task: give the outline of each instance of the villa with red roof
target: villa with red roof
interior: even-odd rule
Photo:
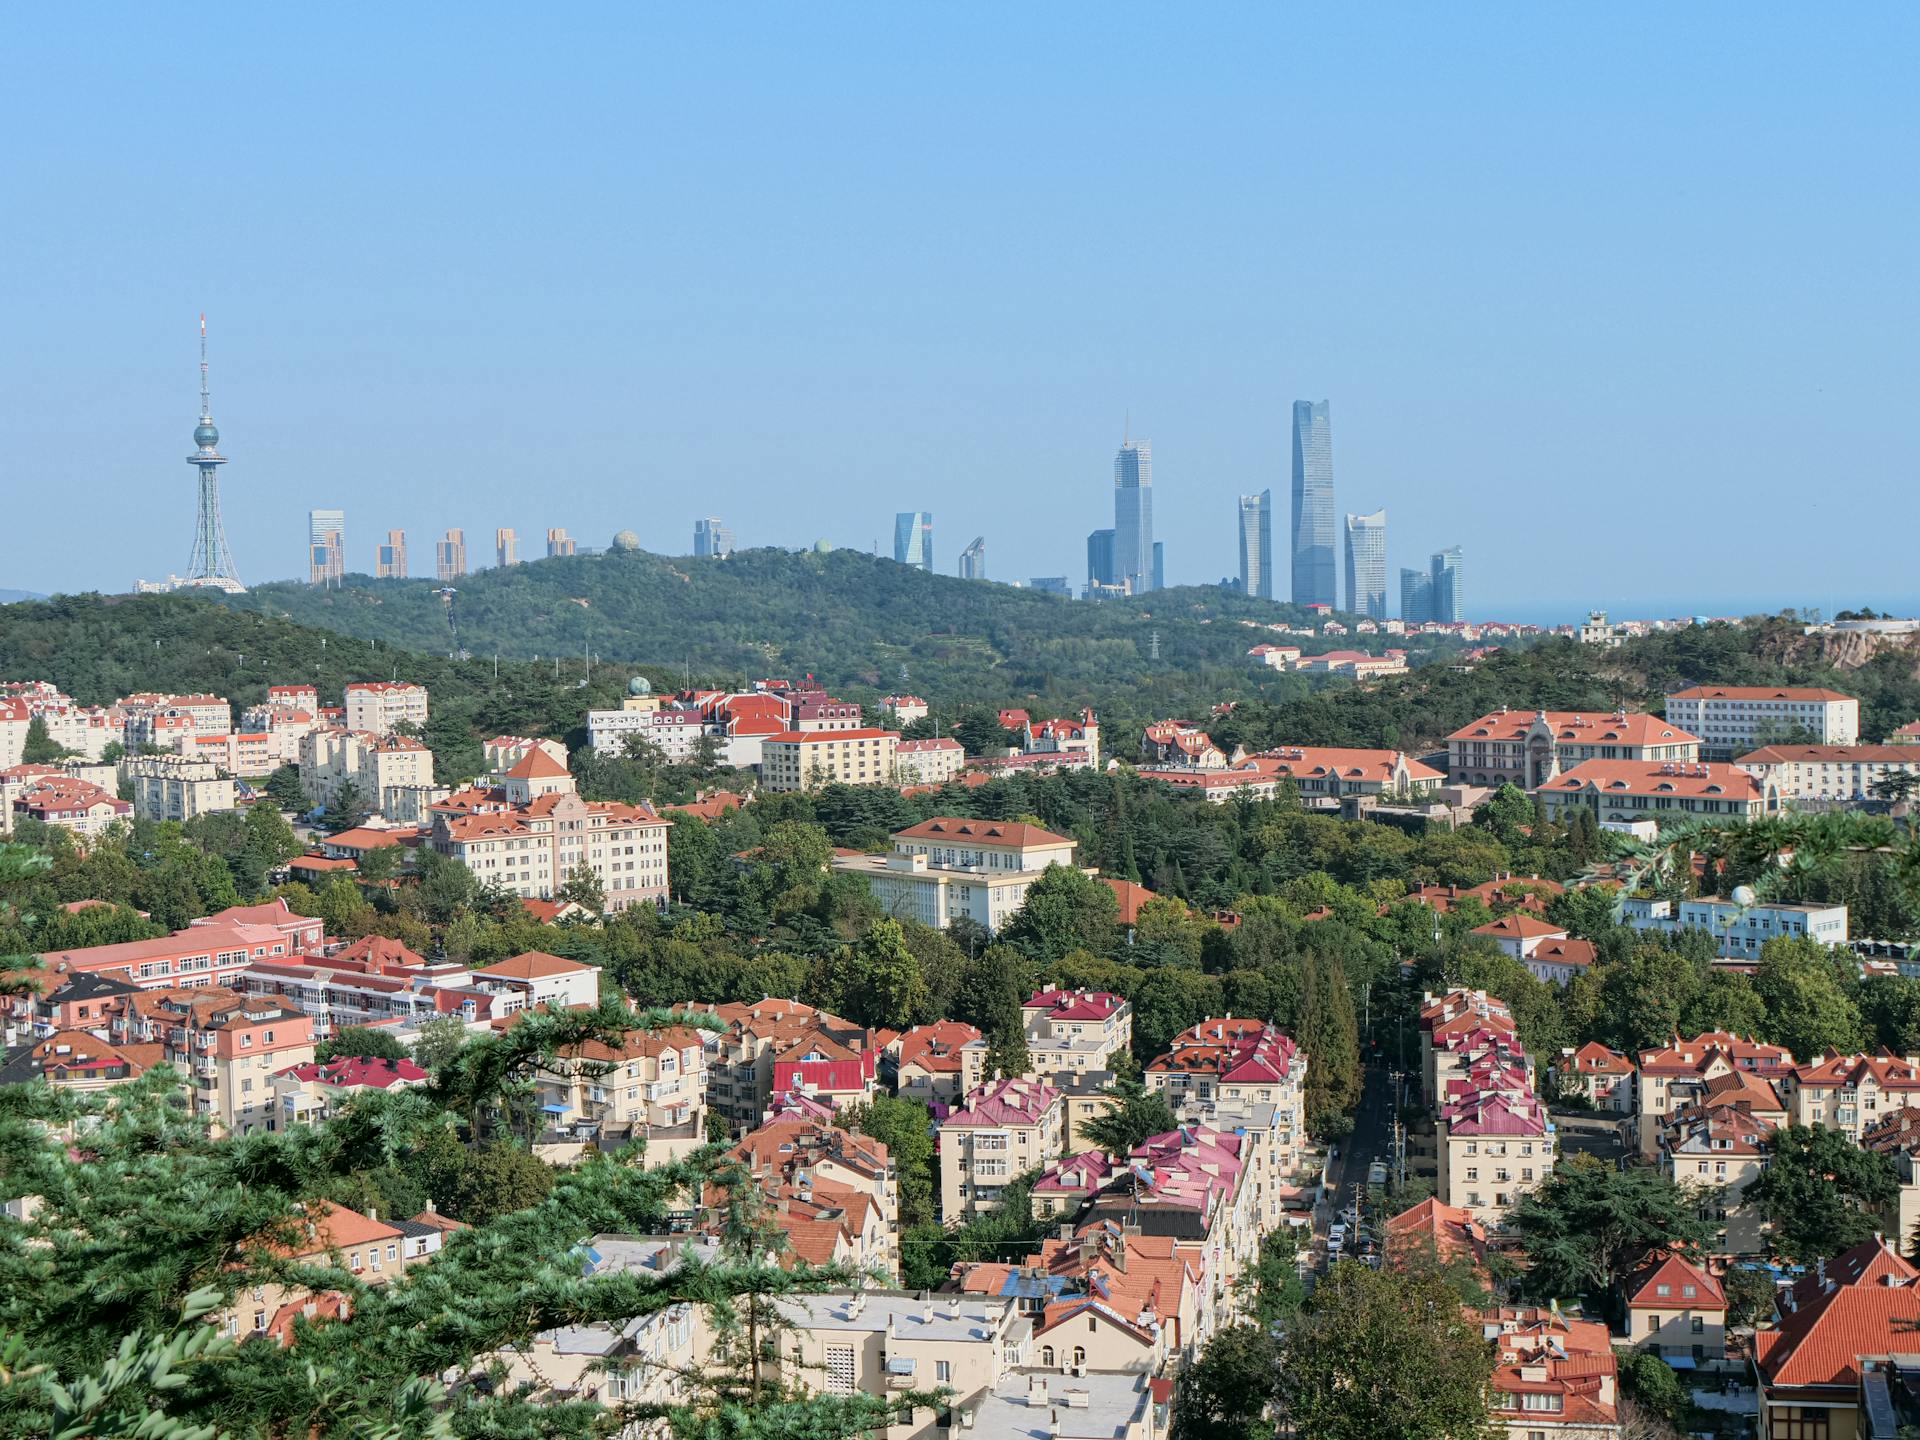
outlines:
[[[1013,1178],[1061,1154],[1065,1138],[1063,1092],[1048,1083],[1024,1078],[1003,1078],[989,1081],[970,1093],[962,1105],[949,1114],[938,1130],[941,1183],[941,1219],[949,1228],[999,1207],[1002,1191]]]
[[[1522,1054],[1516,1067],[1489,1060],[1487,1068],[1452,1082],[1435,1119],[1438,1166],[1436,1193],[1447,1205],[1465,1210],[1488,1228],[1499,1228],[1512,1204],[1544,1183],[1554,1168],[1555,1132],[1545,1109],[1532,1091],[1532,1070]]]
[[[1591,1041],[1577,1049],[1563,1048],[1559,1059],[1551,1068],[1561,1094],[1580,1093],[1595,1109],[1624,1114],[1633,1114],[1635,1066],[1631,1060],[1596,1041]]]
[[[1493,1419],[1505,1428],[1507,1439],[1613,1437],[1619,1434],[1619,1384],[1611,1336],[1600,1322],[1566,1318],[1557,1311],[1535,1307],[1497,1307],[1481,1313],[1482,1331],[1498,1351],[1490,1388]]]
[[[824,1033],[814,1032],[776,1057],[772,1067],[772,1096],[768,1116],[781,1111],[783,1098],[795,1095],[822,1107],[830,1115],[847,1106],[872,1101],[875,1091],[879,1046],[865,1045],[858,1049]]]
[[[1563,823],[1574,808],[1587,808],[1601,823],[1629,821],[1649,817],[1660,820],[1694,817],[1756,819],[1782,809],[1778,783],[1760,779],[1735,765],[1716,763],[1665,763],[1591,759],[1543,783],[1535,793],[1546,808],[1549,818]]]
[[[1204,729],[1185,720],[1167,720],[1150,724],[1144,729],[1140,750],[1140,764],[1149,767],[1180,770],[1225,770],[1229,764],[1229,756],[1211,741]]]
[[[327,1119],[343,1102],[359,1094],[416,1088],[430,1081],[430,1073],[411,1060],[400,1060],[341,1056],[326,1062],[310,1060],[273,1073],[272,1086],[283,1123],[319,1124]]]
[[[1789,1123],[1839,1130],[1854,1142],[1883,1115],[1920,1104],[1920,1059],[1900,1057],[1884,1051],[1880,1054],[1826,1055],[1817,1060],[1793,1066],[1779,1080]]]
[[[1638,1147],[1642,1158],[1651,1161],[1659,1156],[1661,1131],[1669,1115],[1707,1100],[1709,1084],[1719,1077],[1738,1074],[1769,1082],[1783,1082],[1794,1063],[1791,1054],[1782,1047],[1715,1030],[1684,1040],[1676,1036],[1668,1044],[1642,1050],[1637,1058],[1635,1085]]]
[[[1810,1271],[1781,1295],[1777,1323],[1754,1334],[1754,1362],[1760,1389],[1761,1435],[1770,1440],[1821,1436],[1836,1440],[1860,1440],[1883,1432],[1871,1430],[1863,1390],[1867,1358],[1913,1354],[1914,1335],[1920,1326],[1920,1273],[1879,1236]]]
[[[1066,1073],[1078,1075],[1106,1070],[1108,1057],[1130,1047],[1133,1035],[1132,1004],[1114,993],[1094,990],[1049,988],[1032,994],[1022,1003],[1021,1016],[1033,1073],[1047,1078]],[[984,1046],[979,1050],[984,1064]]]
[[[1032,1190],[1033,1211],[1036,1219],[1063,1215],[1072,1217],[1106,1185],[1117,1169],[1116,1161],[1098,1150],[1087,1150],[1048,1162]]]
[[[1306,1137],[1304,1099],[1309,1058],[1285,1032],[1254,1018],[1229,1016],[1204,1020],[1173,1038],[1167,1051],[1146,1066],[1143,1080],[1150,1093],[1163,1095],[1179,1120],[1245,1131],[1251,1143],[1250,1160],[1263,1196],[1261,1223],[1268,1227],[1281,1221],[1281,1183],[1301,1166]]]
[[[902,1098],[915,1099],[931,1105],[955,1106],[972,1086],[965,1084],[963,1056],[967,1046],[983,1039],[981,1032],[970,1024],[951,1020],[913,1027],[890,1040],[885,1048],[893,1063],[895,1092]]]
[[[1622,1285],[1628,1342],[1684,1368],[1720,1363],[1726,1359],[1727,1299],[1719,1280],[1704,1267],[1676,1253],[1649,1257]]]
[[[1487,1229],[1465,1209],[1448,1205],[1430,1196],[1418,1204],[1387,1219],[1383,1228],[1383,1246],[1389,1258],[1398,1261],[1412,1252],[1428,1249],[1443,1262],[1465,1260],[1477,1267],[1484,1266],[1488,1245]]]
[[[933,928],[946,929],[956,917],[969,918],[994,934],[1024,903],[1029,889],[1051,865],[1073,865],[1076,841],[1023,822],[944,816],[931,818],[892,834],[893,850],[887,855],[835,854],[830,863],[836,873],[860,876],[880,906],[890,914],[914,918]]]
[[[600,999],[600,967],[535,950],[472,969],[472,986],[500,998],[496,1013],[504,1015],[545,1006],[554,1010],[595,1007]]]
[[[1356,795],[1409,801],[1425,794],[1444,780],[1442,773],[1394,749],[1294,746],[1268,750],[1247,756],[1239,768],[1258,774],[1272,783],[1290,782],[1305,804],[1327,808],[1338,806],[1341,797]]]

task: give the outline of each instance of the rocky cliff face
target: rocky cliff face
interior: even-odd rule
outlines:
[[[1920,636],[1847,632],[1828,634],[1799,634],[1771,640],[1763,648],[1769,658],[1797,666],[1826,666],[1841,670],[1859,669],[1882,654],[1894,652],[1900,656],[1908,673],[1920,677]]]

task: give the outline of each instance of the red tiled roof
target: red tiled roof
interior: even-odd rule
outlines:
[[[960,842],[978,845],[1009,847],[1047,846],[1073,843],[1070,837],[1062,836],[1036,826],[1014,821],[977,820],[960,817],[935,817],[894,833],[893,839]]]
[[[1627,1279],[1626,1286],[1628,1308],[1651,1308],[1672,1309],[1676,1304],[1689,1309],[1725,1309],[1727,1301],[1719,1280],[1706,1270],[1677,1255],[1653,1258]]]
[[[530,980],[580,972],[594,968],[582,963],[547,953],[534,951],[475,968],[474,973],[508,979]]]
[[[1791,687],[1694,686],[1670,693],[1668,699],[1721,699],[1744,700],[1842,701],[1856,698],[1824,688]]]

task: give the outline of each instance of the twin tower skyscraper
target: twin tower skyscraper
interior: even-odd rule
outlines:
[[[1293,404],[1290,519],[1291,601],[1297,605],[1320,605],[1340,609],[1337,570],[1341,529],[1336,520],[1329,402],[1297,401]],[[1379,621],[1387,618],[1386,513],[1384,508],[1368,514],[1346,514],[1344,528],[1347,611]],[[1272,490],[1241,496],[1239,502],[1240,586],[1245,594],[1275,599]],[[1405,615],[1409,621],[1459,620],[1458,550],[1447,552],[1446,582],[1433,582],[1425,613]],[[1438,613],[1443,597],[1447,614]],[[1408,588],[1403,575],[1403,604]]]

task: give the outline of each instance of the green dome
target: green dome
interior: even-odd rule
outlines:
[[[644,676],[634,676],[629,683],[629,694],[635,696],[642,696],[650,694],[652,690],[650,683]]]
[[[197,446],[204,448],[212,448],[217,445],[219,438],[219,433],[210,420],[203,420],[194,432],[194,440]]]

